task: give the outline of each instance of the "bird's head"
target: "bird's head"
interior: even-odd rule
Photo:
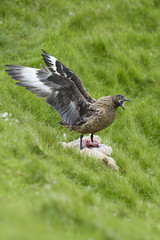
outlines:
[[[116,107],[122,106],[120,107],[124,108],[122,109],[125,110],[124,104],[126,100],[127,101],[131,102],[131,100],[127,99],[125,96],[121,95],[115,95],[114,98],[114,102]]]

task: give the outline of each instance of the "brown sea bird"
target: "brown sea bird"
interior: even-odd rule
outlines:
[[[69,69],[55,58],[48,53],[42,50],[44,54],[42,54],[44,61],[48,67],[41,65],[41,69],[34,68],[16,65],[4,65],[8,68],[6,71],[13,79],[18,81],[16,85],[24,87],[28,90],[35,94],[39,97],[45,97],[47,103],[54,107],[54,108],[62,118],[64,120],[59,122],[62,125],[81,134],[80,137],[80,149],[82,149],[82,142],[83,134],[91,134],[91,140],[93,143],[93,134],[107,127],[112,124],[115,119],[118,107],[121,106],[125,111],[124,104],[125,101],[131,101],[122,95],[106,96],[102,97],[97,100],[93,99],[86,90],[78,76]]]

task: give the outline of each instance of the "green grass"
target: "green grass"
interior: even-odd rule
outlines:
[[[160,113],[160,87],[160,2],[156,0],[122,0],[94,1],[36,0],[16,1],[1,0],[0,7],[0,114],[7,112],[12,114],[7,121],[0,117],[0,239],[10,240],[47,239],[63,239],[89,240],[104,239],[117,240],[132,239],[159,239],[160,231]],[[110,145],[113,149],[113,156],[120,168],[119,172],[107,169],[102,162],[82,155],[71,149],[62,149],[58,142],[63,141],[63,135],[64,131],[67,137],[66,141],[70,141],[79,137],[77,133],[68,131],[58,124],[60,117],[43,99],[39,98],[22,88],[17,87],[5,72],[4,64],[16,64],[37,67],[43,62],[40,55],[41,48],[52,54],[76,73],[82,80],[89,93],[96,99],[105,95],[123,94],[132,100],[131,104],[126,104],[126,112],[119,108],[117,118],[113,125],[99,133],[103,143]]]

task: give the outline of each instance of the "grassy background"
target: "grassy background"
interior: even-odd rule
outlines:
[[[111,239],[115,240],[132,239],[159,239],[160,231],[160,177],[159,173],[160,165],[160,87],[160,4],[159,0],[98,0],[87,1],[71,0],[25,0],[0,0],[0,114],[6,112],[10,114],[8,122],[0,117],[0,239],[14,240],[39,239],[71,239],[82,240]],[[52,54],[76,73],[82,80],[85,86],[92,96],[97,99],[101,96],[106,95],[123,94],[132,100],[132,104],[126,104],[126,112],[119,108],[117,119],[111,127],[99,133],[103,143],[108,144],[113,148],[113,157],[121,168],[118,173],[106,168],[100,161],[83,156],[71,150],[62,149],[57,143],[64,140],[62,133],[66,133],[68,142],[79,137],[77,133],[69,132],[58,124],[60,117],[44,100],[39,98],[22,88],[15,86],[15,82],[5,73],[4,64],[16,64],[37,67],[42,63],[41,48]]]

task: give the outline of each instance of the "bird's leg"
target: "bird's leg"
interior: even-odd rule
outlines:
[[[93,134],[91,134],[91,140],[93,143]]]
[[[81,133],[80,138],[80,150],[82,150],[83,149],[82,145],[82,141],[83,135]]]

